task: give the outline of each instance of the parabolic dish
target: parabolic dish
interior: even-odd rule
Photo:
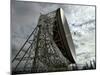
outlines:
[[[56,23],[57,21],[56,26],[57,28],[56,29],[58,30],[58,36],[59,34],[58,39],[62,40],[58,43],[56,43],[64,56],[72,63],[76,63],[76,56],[74,44],[72,38],[69,27],[67,21],[66,16],[65,18],[64,12],[62,8],[61,8],[57,9],[56,17],[57,19]],[[62,46],[62,49],[61,46],[59,44],[60,42]],[[57,33],[53,33],[55,34],[53,35],[57,35]],[[55,37],[56,36],[54,36],[54,37]]]

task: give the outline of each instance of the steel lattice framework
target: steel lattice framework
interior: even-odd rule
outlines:
[[[68,33],[68,36],[66,37],[65,29],[64,31],[63,27],[58,27],[62,25],[63,26],[61,22],[60,24],[60,20],[62,22],[59,18],[61,18],[60,11],[62,14],[61,10],[63,9],[57,9],[57,11],[54,11],[49,13],[45,15],[40,15],[39,21],[37,26],[36,27],[25,42],[12,61],[12,72],[15,73],[23,73],[40,72],[44,72],[55,71],[66,70],[68,65],[68,64],[73,63],[75,63],[75,51],[73,45],[73,43],[70,44],[70,42],[72,42],[71,35],[69,35],[71,33]],[[69,39],[70,41],[66,40],[66,38],[69,37],[71,39]],[[69,31],[68,25],[67,27],[68,31]],[[61,28],[62,28],[63,29],[59,29]],[[73,49],[73,53],[72,51]]]

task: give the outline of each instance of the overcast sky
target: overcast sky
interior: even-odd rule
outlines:
[[[52,11],[56,10],[58,8],[62,8],[64,10],[66,18],[67,18],[68,22],[71,32],[71,33],[76,32],[78,32],[80,36],[81,35],[83,36],[81,37],[77,36],[79,35],[74,36],[73,34],[73,38],[75,45],[76,43],[76,49],[77,53],[88,52],[92,52],[92,56],[90,53],[90,56],[94,57],[95,55],[95,30],[93,31],[93,27],[95,29],[95,6],[89,6],[77,5],[63,4],[41,3],[31,2],[15,1],[17,2],[12,2],[11,13],[12,13],[11,16],[12,19],[11,24],[11,36],[12,40],[11,44],[13,49],[18,50],[22,45],[26,39],[36,26],[37,25],[40,14],[40,13],[45,14]],[[84,24],[83,28],[80,28],[79,24],[85,23],[89,21],[91,21],[92,19],[93,23]],[[81,42],[85,44],[84,46],[80,44]],[[78,40],[78,42],[77,42],[74,40]],[[90,30],[88,29],[92,29],[92,30]],[[74,27],[75,26],[77,27]]]

